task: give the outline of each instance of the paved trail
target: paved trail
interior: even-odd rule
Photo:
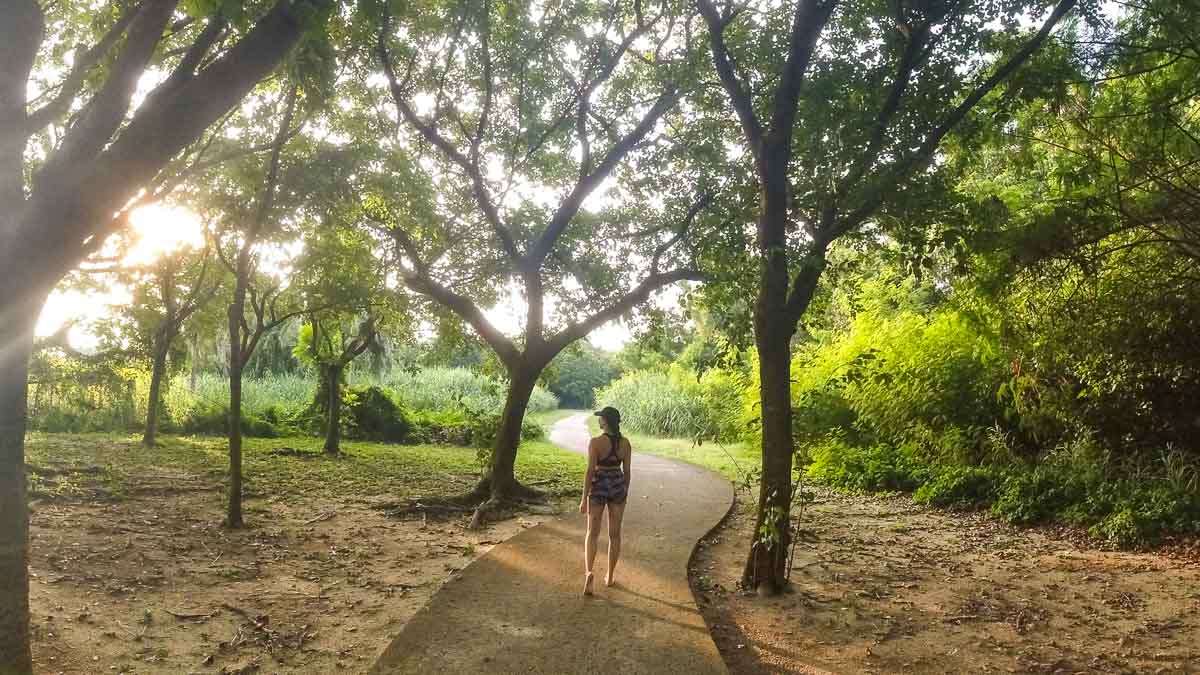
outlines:
[[[372,673],[684,673],[700,675],[727,671],[693,599],[687,580],[687,563],[696,542],[718,523],[732,505],[733,489],[727,480],[698,467],[642,454],[635,448],[631,494],[625,517],[622,557],[618,570],[619,587],[603,587],[607,535],[603,532],[597,557],[595,597],[582,598],[584,515],[570,514],[531,528],[499,545],[464,570],[460,578],[445,585],[406,626],[373,666]],[[551,441],[566,449],[585,453],[588,436],[585,414],[559,421],[551,431]]]

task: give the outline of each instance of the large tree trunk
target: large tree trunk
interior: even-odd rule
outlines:
[[[162,405],[161,389],[165,374],[168,355],[172,338],[166,332],[158,334],[154,348],[152,369],[147,408],[147,414],[142,442],[145,447],[151,448],[156,446],[156,440],[159,416]]]
[[[28,515],[24,453],[24,437],[26,428],[28,363],[32,352],[34,331],[44,294],[29,302],[12,302],[4,298],[5,304],[0,307],[0,323],[0,673],[23,675],[32,672],[29,632],[29,616],[27,566],[28,546]]]
[[[240,280],[235,291],[234,299],[228,309],[230,347],[229,376],[230,395],[228,420],[229,468],[228,504],[226,522],[228,528],[240,528],[244,526],[242,510],[242,431],[241,426],[242,384],[244,364],[241,346],[241,320],[244,311],[245,291],[244,280]]]
[[[324,453],[335,455],[340,454],[340,430],[341,398],[340,385],[343,366],[333,365],[326,365],[321,367],[325,371],[327,396],[327,423]]]
[[[748,588],[761,589],[766,594],[774,594],[783,588],[786,578],[786,552],[790,544],[789,511],[791,498],[794,443],[791,432],[790,369],[790,348],[791,327],[781,321],[756,335],[759,357],[762,442],[762,473],[753,541],[744,572],[743,583]]]
[[[754,318],[756,343],[759,353],[762,442],[762,473],[757,515],[751,547],[743,576],[743,585],[773,594],[783,589],[786,577],[786,551],[790,543],[789,512],[791,500],[791,479],[794,444],[791,431],[790,368],[790,341],[795,329],[795,321],[790,319],[787,305],[790,277],[786,248],[788,147],[776,144],[763,150],[765,156],[761,168],[762,189],[761,210],[757,236],[762,258],[759,289]]]
[[[490,493],[493,498],[498,499],[527,494],[527,490],[518,484],[515,478],[515,464],[525,412],[540,373],[541,369],[524,362],[518,366],[509,368],[509,386],[499,428],[493,446],[493,456],[490,474]]]

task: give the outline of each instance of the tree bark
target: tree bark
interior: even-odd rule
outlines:
[[[340,431],[341,397],[340,387],[341,383],[341,377],[344,366],[328,364],[323,367],[326,372],[327,386],[327,425],[324,452],[331,455],[340,454]]]
[[[762,444],[762,473],[756,525],[743,579],[744,585],[772,594],[780,591],[786,581],[785,552],[790,542],[789,513],[794,442],[791,433],[790,368],[791,357],[790,344],[797,323],[788,317],[789,272],[786,235],[787,217],[787,169],[790,158],[790,128],[786,142],[766,144],[760,155],[761,204],[757,235],[762,258],[759,288],[754,314],[755,337],[759,355]]]
[[[242,438],[241,419],[243,370],[245,363],[242,347],[241,327],[244,316],[247,276],[239,260],[239,272],[233,300],[228,309],[228,321],[230,348],[229,373],[230,398],[228,419],[229,471],[228,502],[226,526],[230,528],[244,528],[242,509]]]
[[[27,566],[29,526],[24,455],[24,439],[27,417],[27,386],[28,362],[32,353],[35,324],[46,294],[36,294],[35,301],[6,301],[0,308],[0,383],[0,673],[23,675],[32,672],[29,632],[29,616]]]
[[[523,495],[527,490],[518,484],[515,478],[515,464],[525,412],[540,373],[541,369],[528,362],[509,367],[509,386],[499,428],[493,446],[493,455],[490,476],[490,492],[493,499],[500,499]]]
[[[147,448],[155,447],[158,427],[159,416],[162,405],[161,389],[165,374],[168,356],[173,337],[165,331],[161,331],[158,335],[154,347],[152,369],[147,408],[147,414],[142,443]]]
[[[791,500],[791,483],[794,443],[791,432],[790,367],[790,340],[793,328],[786,322],[778,321],[773,325],[756,332],[759,360],[762,441],[762,474],[753,539],[743,577],[743,585],[768,594],[778,593],[786,584],[786,552],[790,544],[789,511]]]

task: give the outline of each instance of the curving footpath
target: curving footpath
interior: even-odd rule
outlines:
[[[596,596],[581,597],[583,577],[582,544],[586,525],[583,514],[569,514],[529,529],[500,544],[462,571],[460,578],[446,584],[405,626],[372,667],[371,673],[605,673],[727,673],[727,669],[696,606],[687,580],[687,564],[698,540],[715,527],[731,508],[734,492],[728,480],[695,466],[638,453],[635,447],[631,495],[624,522],[622,558],[617,570],[618,587],[604,587],[607,535],[602,532],[596,564]],[[551,441],[566,449],[585,453],[588,437],[585,414],[559,421],[551,431]]]

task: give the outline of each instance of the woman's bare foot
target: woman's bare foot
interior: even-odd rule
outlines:
[[[616,581],[612,575],[608,574],[605,578],[605,586],[611,587],[617,585]]]
[[[585,575],[585,582],[583,590],[583,595],[587,596],[591,596],[593,593],[593,588],[594,574],[591,572],[587,572]]]

